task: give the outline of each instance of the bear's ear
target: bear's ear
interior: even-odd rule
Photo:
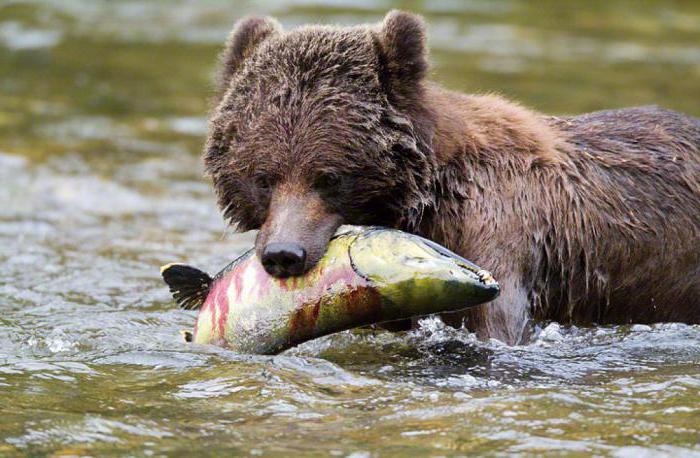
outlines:
[[[394,95],[409,96],[416,91],[421,81],[427,74],[428,66],[425,24],[420,16],[402,11],[394,10],[388,13],[384,19],[379,32],[380,59],[382,66],[380,78]]]
[[[220,94],[225,90],[232,77],[241,66],[244,60],[262,43],[267,39],[281,32],[281,25],[274,19],[270,17],[250,17],[242,19],[236,23],[228,39],[224,50],[220,58],[220,68],[218,78],[218,89]]]

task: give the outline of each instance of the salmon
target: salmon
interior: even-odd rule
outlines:
[[[194,330],[188,338],[194,343],[220,345],[242,353],[275,354],[309,340],[325,335],[362,326],[459,310],[489,302],[498,296],[501,288],[489,272],[430,240],[397,230],[375,227],[341,226],[332,239],[326,253],[316,266],[302,276],[281,279],[268,275],[252,249],[238,258],[213,277],[195,268],[181,264],[168,264],[160,270],[176,301],[182,308],[199,310]]]

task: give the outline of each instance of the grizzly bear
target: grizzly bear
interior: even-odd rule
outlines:
[[[700,119],[656,107],[621,109],[568,117],[545,116],[496,95],[465,95],[447,90],[425,80],[428,67],[425,26],[419,16],[393,10],[380,25],[350,27],[306,26],[285,33],[273,18],[248,18],[237,23],[222,55],[218,92],[211,118],[204,160],[225,218],[241,230],[259,229],[255,249],[268,273],[281,277],[301,274],[318,262],[336,228],[342,223],[388,226],[423,235],[491,270],[502,285],[502,295],[492,303],[444,319],[451,324],[464,324],[483,338],[493,337],[511,344],[528,340],[533,323],[541,319],[580,324],[650,323],[663,321],[700,322]]]

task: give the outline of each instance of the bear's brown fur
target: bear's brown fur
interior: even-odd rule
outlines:
[[[424,26],[419,16],[392,11],[378,27],[304,27],[285,33],[273,19],[254,18],[241,21],[234,30],[222,58],[219,95],[211,119],[205,161],[226,218],[242,229],[261,229],[255,244],[259,252],[270,242],[293,242],[305,248],[307,269],[320,259],[334,230],[342,223],[387,225],[422,234],[492,270],[503,286],[500,299],[466,314],[466,325],[481,335],[513,343],[527,339],[531,320],[555,320],[566,323],[613,323],[671,321],[700,322],[700,120],[654,106],[601,112],[574,117],[547,117],[494,95],[463,95],[446,90],[424,80],[428,68]],[[464,314],[444,318],[461,324]]]

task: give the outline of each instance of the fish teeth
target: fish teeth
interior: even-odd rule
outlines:
[[[477,272],[477,274],[482,282],[488,285],[491,284],[495,283],[495,279],[489,271],[485,270],[482,269]]]

